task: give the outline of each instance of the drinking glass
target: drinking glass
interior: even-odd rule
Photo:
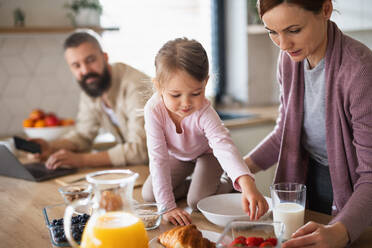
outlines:
[[[274,221],[284,223],[285,227],[283,237],[284,241],[290,239],[292,234],[299,228],[304,224],[304,214],[306,199],[306,186],[302,184],[296,183],[278,183],[270,186],[270,190],[272,199],[273,211],[273,217]]]

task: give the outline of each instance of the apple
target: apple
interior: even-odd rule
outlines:
[[[57,118],[58,119],[57,115],[53,112],[49,112],[45,114],[45,117],[51,116],[49,117]]]
[[[58,126],[60,122],[58,118],[57,119],[56,115],[52,114],[47,115],[45,118],[44,118],[46,126]]]

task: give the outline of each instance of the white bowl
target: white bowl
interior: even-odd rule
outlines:
[[[50,141],[58,138],[64,134],[71,129],[72,126],[57,126],[53,127],[32,127],[24,128],[24,132],[25,132],[28,138],[41,138]]]
[[[249,216],[246,214],[242,208],[241,198],[242,194],[240,193],[232,193],[228,194],[224,194],[214,195],[207,197],[203,199],[198,202],[197,207],[206,218],[209,221],[219,226],[226,226],[230,221],[237,220],[249,220]],[[265,198],[269,205],[269,213],[271,208],[272,210],[271,203],[271,198],[265,196]],[[266,214],[260,218],[262,219]]]

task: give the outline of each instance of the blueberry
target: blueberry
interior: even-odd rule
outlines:
[[[56,225],[63,225],[63,218],[59,219],[56,221]]]
[[[65,242],[67,241],[65,237],[56,237],[55,239],[56,243],[60,243]]]
[[[90,215],[86,214],[83,214],[83,219],[85,224],[89,219],[90,217]]]
[[[80,241],[81,239],[81,234],[76,232],[72,234],[73,237],[75,241]]]
[[[73,217],[71,221],[72,224],[78,224],[79,223],[79,219],[74,217]]]
[[[59,227],[58,227],[54,229],[53,232],[56,237],[59,237],[63,235],[64,233],[64,229]]]
[[[55,242],[57,243],[61,243],[62,241],[61,237],[55,237]]]
[[[65,235],[64,233],[61,237],[62,239],[62,241],[66,242],[67,240],[66,236]]]

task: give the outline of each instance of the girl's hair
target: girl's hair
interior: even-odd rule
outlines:
[[[157,54],[155,58],[156,77],[155,80],[161,84],[166,81],[170,78],[172,74],[179,70],[185,71],[190,75],[197,80],[201,82],[205,80],[208,76],[209,68],[209,64],[207,54],[204,48],[198,41],[194,40],[190,40],[186,38],[176,38],[178,39],[171,40],[164,44]]]
[[[261,19],[262,19],[262,17],[266,12],[283,3],[293,4],[298,6],[306,10],[313,12],[314,14],[318,14],[321,10],[324,2],[329,1],[327,0],[258,0],[257,3],[257,9]]]

